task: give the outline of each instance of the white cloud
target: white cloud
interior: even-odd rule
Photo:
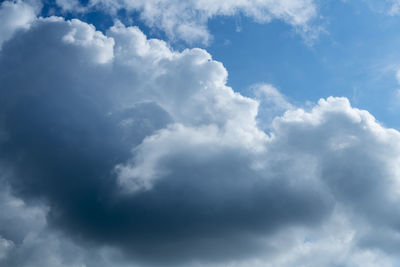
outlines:
[[[10,250],[14,247],[14,243],[12,241],[5,239],[1,237],[0,238],[0,260],[1,260],[7,257],[9,253]]]
[[[396,73],[396,79],[399,84],[400,84],[400,70],[397,70]]]
[[[76,19],[74,19],[68,22],[71,26],[71,30],[67,34],[63,36],[62,40],[66,43],[70,45],[76,46],[80,46],[87,50],[86,54],[92,53],[95,61],[99,63],[106,63],[113,58],[113,53],[114,39],[105,37],[101,32],[95,30],[94,26],[84,23]],[[57,18],[53,18],[54,20],[58,20]]]
[[[397,69],[395,72],[395,77],[398,84],[399,86],[400,84],[400,69]],[[395,92],[395,96],[396,102],[399,98],[400,100],[400,89],[397,89]]]
[[[11,38],[15,31],[21,29],[25,29],[29,28],[30,23],[34,20],[41,7],[37,4],[29,4],[21,0],[13,2],[9,1],[5,1],[1,3],[0,8],[0,51],[2,43],[6,41]]]
[[[391,0],[387,2],[391,3],[391,6],[388,12],[390,16],[391,15],[393,16],[395,15],[399,15],[400,13],[400,1],[396,0]]]
[[[284,95],[279,92],[275,87],[269,84],[264,84],[256,84],[250,87],[250,96],[257,100],[259,104],[257,116],[257,123],[260,128],[267,131],[271,130],[271,123],[274,118],[283,114],[287,110],[295,108]]]
[[[400,15],[400,1],[398,0],[390,0],[378,1],[368,0],[364,0],[368,6],[372,11],[380,13],[391,16],[395,16]]]
[[[182,39],[190,43],[202,42],[204,44],[208,44],[212,38],[208,30],[207,25],[208,21],[214,17],[219,16],[224,16],[243,15],[251,18],[259,23],[267,23],[274,19],[282,20],[291,25],[306,35],[313,35],[317,31],[311,27],[311,21],[317,16],[317,8],[313,0],[261,0],[257,1],[243,0],[216,1],[204,0],[177,1],[153,0],[122,0],[118,1],[102,0],[91,0],[86,9],[81,6],[76,6],[74,10],[87,10],[87,8],[100,8],[109,12],[115,13],[120,9],[124,9],[141,13],[140,17],[148,26],[158,28],[165,32],[170,39]],[[59,1],[61,7],[68,11],[74,7],[70,4],[65,4],[64,1]]]
[[[269,84],[257,84],[252,87],[254,91],[254,93],[257,99],[260,99],[260,101],[264,101],[268,103],[267,104],[276,106],[277,108],[286,110],[289,109],[293,108],[293,107],[288,101],[285,96],[280,93],[276,88]]]
[[[85,10],[85,8],[80,4],[79,0],[55,0],[56,4],[61,7],[62,10],[67,12],[71,11],[80,12],[84,12]]]

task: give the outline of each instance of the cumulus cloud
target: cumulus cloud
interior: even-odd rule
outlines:
[[[254,97],[245,97],[226,85],[228,73],[221,63],[213,60],[210,54],[200,48],[173,51],[164,41],[148,38],[136,27],[127,27],[118,21],[104,34],[82,21],[52,17],[34,19],[23,31],[15,31],[3,45],[0,54],[0,167],[2,180],[0,227],[0,266],[129,266],[133,264],[170,266],[287,266],[300,265],[313,266],[396,265],[400,216],[397,210],[400,200],[400,132],[382,126],[366,111],[352,107],[347,99],[331,97],[321,100],[308,110],[291,104],[274,86],[262,84],[254,86]]]
[[[219,16],[226,16],[243,15],[248,17],[259,23],[267,23],[274,19],[282,20],[291,25],[306,35],[315,35],[316,30],[311,27],[310,22],[317,16],[317,7],[313,0],[281,0],[241,1],[233,0],[225,1],[193,0],[189,1],[139,0],[121,0],[117,1],[103,0],[91,0],[86,6],[78,5],[76,1],[69,2],[56,0],[60,7],[67,11],[73,10],[83,12],[93,9],[101,9],[113,13],[117,13],[117,11],[123,9],[129,12],[139,12],[141,20],[151,27],[154,27],[164,31],[171,40],[178,39],[182,39],[190,43],[199,43],[208,44],[212,38],[208,30],[207,25],[208,21],[214,17]]]
[[[36,16],[40,9],[40,5],[34,2],[30,3],[18,0],[14,2],[6,1],[2,2],[0,6],[0,22],[1,20],[0,29],[0,48],[2,43],[6,41],[11,38],[15,31],[29,28],[30,23],[34,20]]]

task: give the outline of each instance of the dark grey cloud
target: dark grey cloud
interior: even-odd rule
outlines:
[[[236,93],[226,85],[227,73],[221,63],[214,61],[206,51],[199,49],[172,51],[164,41],[147,38],[138,28],[125,26],[118,22],[105,34],[96,31],[94,27],[78,20],[66,21],[61,18],[35,19],[26,29],[16,30],[2,46],[0,53],[0,166],[2,181],[1,204],[5,212],[0,217],[0,228],[0,266],[93,266],[170,265],[225,265],[229,263],[245,266],[290,266],[302,264],[314,266],[354,266],[379,262],[381,266],[391,266],[396,260],[390,248],[396,247],[399,241],[388,233],[386,241],[371,231],[377,225],[389,233],[398,233],[399,176],[400,134],[396,130],[384,128],[367,112],[352,108],[346,98],[329,98],[321,101],[310,110],[294,108],[274,87],[261,85],[268,101],[261,103]],[[269,117],[263,122],[263,112],[288,110],[273,120]],[[260,130],[259,125],[267,125],[268,133]]]

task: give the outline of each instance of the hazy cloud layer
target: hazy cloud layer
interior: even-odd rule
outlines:
[[[296,107],[270,85],[256,85],[253,98],[245,97],[226,86],[227,70],[203,49],[188,49],[181,52],[171,50],[164,41],[147,38],[137,27],[126,27],[118,22],[104,34],[82,21],[53,17],[32,19],[10,35],[0,51],[0,166],[1,173],[0,266],[122,266],[141,265],[202,266],[302,266],[397,266],[398,260],[400,214],[397,208],[400,203],[400,132],[382,126],[366,111],[353,108],[347,99],[331,97],[321,100],[310,109]],[[0,13],[24,4],[4,2]]]

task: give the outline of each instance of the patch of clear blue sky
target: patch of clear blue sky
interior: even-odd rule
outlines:
[[[307,46],[300,35],[295,33],[293,28],[281,21],[275,20],[268,24],[258,24],[242,15],[231,17],[216,17],[209,21],[209,29],[214,38],[211,44],[206,48],[216,60],[221,61],[229,72],[228,84],[238,91],[246,94],[252,84],[263,82],[274,85],[293,102],[301,105],[307,101],[316,102],[320,97],[337,96],[347,96],[355,107],[366,109],[387,126],[400,129],[400,97],[396,97],[396,90],[400,87],[395,78],[396,65],[400,66],[400,16],[389,16],[380,8],[379,12],[365,1],[332,1],[319,1],[319,11],[323,25],[328,33],[322,33],[312,46]],[[113,24],[113,18],[99,10],[86,14],[63,14],[68,18],[76,17],[93,24],[100,30],[104,31]],[[162,32],[146,27],[140,20],[137,14],[131,14],[121,11],[118,18],[128,25],[132,22],[149,36],[164,39],[166,38]],[[48,1],[42,14],[61,14],[52,1]],[[174,42],[171,46],[180,50],[188,46],[182,42]]]

